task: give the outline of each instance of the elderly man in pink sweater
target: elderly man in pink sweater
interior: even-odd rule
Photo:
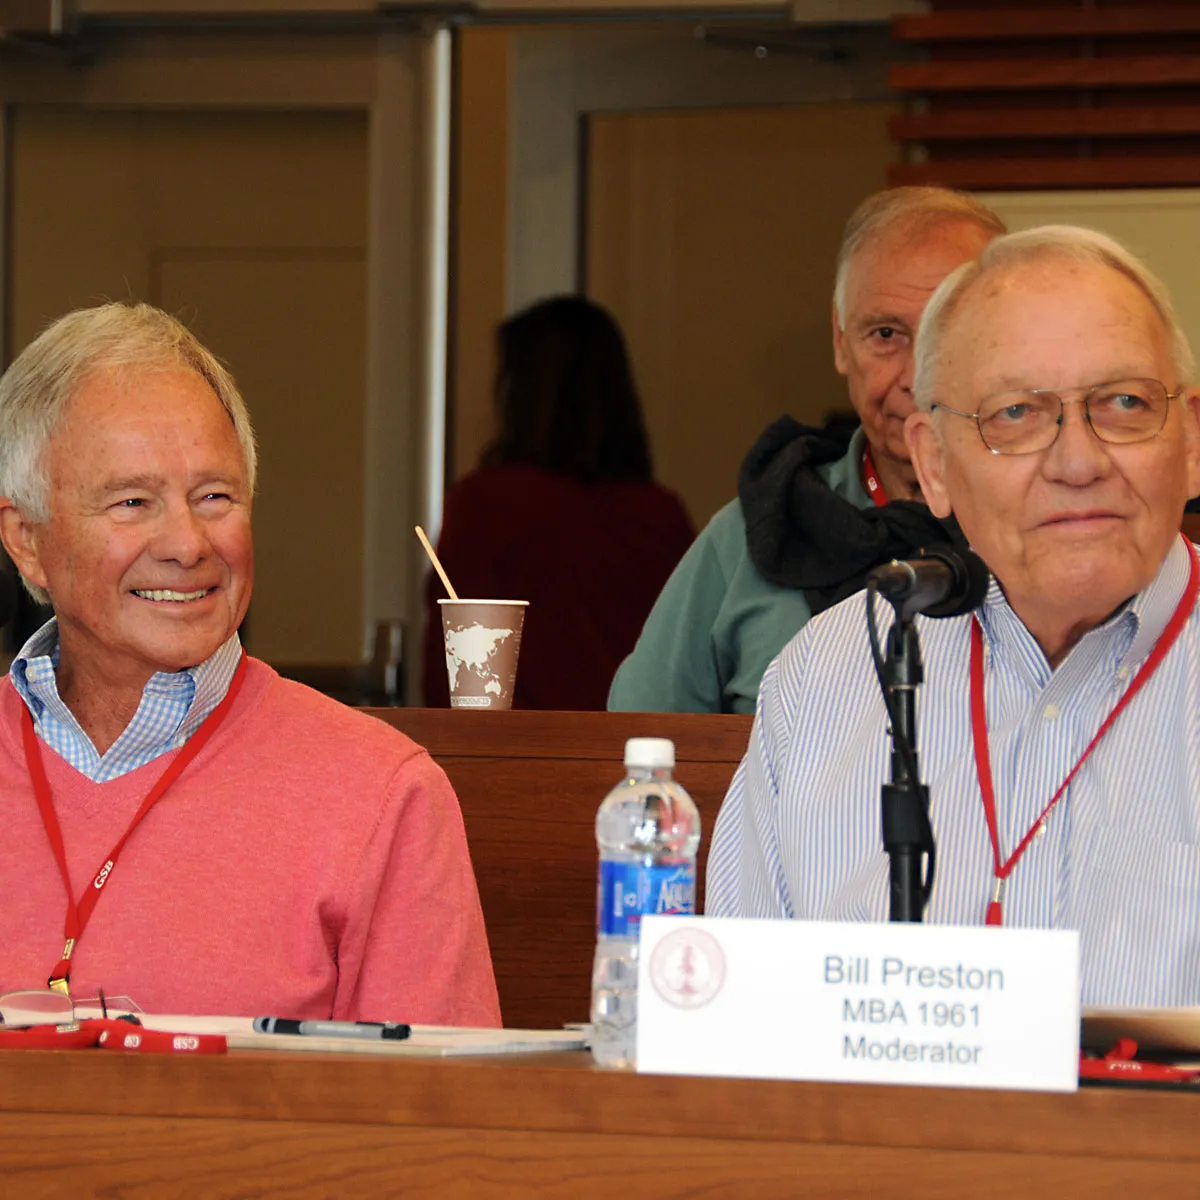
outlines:
[[[0,689],[0,992],[49,986],[80,999],[121,994],[146,1011],[494,1025],[500,1015],[484,926],[458,803],[445,776],[424,750],[391,728],[282,678],[242,651],[237,632],[252,594],[253,556],[250,520],[257,456],[248,414],[231,377],[181,324],[150,306],[110,304],[64,316],[27,348],[0,379],[0,536],[31,592],[53,603],[55,617],[25,643]]]

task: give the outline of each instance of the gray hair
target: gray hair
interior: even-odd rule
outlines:
[[[1168,338],[1172,363],[1177,373],[1176,387],[1189,385],[1195,372],[1195,361],[1187,339],[1178,322],[1167,289],[1157,276],[1141,261],[1113,238],[1092,229],[1065,225],[1047,225],[1012,233],[989,242],[977,259],[962,264],[941,283],[928,302],[919,325],[916,343],[913,394],[918,408],[928,411],[932,405],[946,329],[972,284],[988,273],[1039,261],[1055,260],[1104,266],[1124,276],[1143,293],[1159,317]]]
[[[232,376],[180,321],[147,303],[111,303],[71,312],[52,323],[17,357],[0,379],[0,495],[7,496],[30,521],[41,524],[50,518],[49,483],[45,460],[48,444],[72,398],[90,374],[105,370],[152,371],[180,369],[193,371],[211,387],[232,421],[241,449],[248,485],[253,494],[257,465],[256,442],[248,411]],[[50,601],[47,592],[21,576],[27,591],[42,604]]]
[[[846,284],[852,260],[865,245],[897,229],[916,236],[944,223],[967,222],[994,236],[1001,236],[1007,231],[1003,221],[992,209],[968,193],[936,186],[905,186],[883,190],[868,197],[852,213],[846,225],[836,264],[834,299],[839,325],[844,325]]]
[[[248,411],[231,375],[179,320],[148,304],[109,303],[95,307],[76,310],[51,323],[17,358],[0,379],[0,494],[8,497],[31,520],[38,524],[49,519],[49,482],[44,461],[47,445],[71,400],[87,377],[101,370],[153,371],[179,369],[193,371],[211,387],[232,420],[241,449],[250,491],[254,490],[257,462],[255,439]]]

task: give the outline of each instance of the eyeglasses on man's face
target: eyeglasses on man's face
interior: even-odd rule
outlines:
[[[1086,422],[1101,441],[1110,444],[1132,444],[1155,437],[1165,426],[1170,402],[1183,394],[1183,388],[1171,394],[1161,382],[1151,379],[1126,379],[1097,384],[1087,388],[1055,390],[1043,389],[1009,390],[985,397],[976,412],[966,412],[942,403],[933,403],[929,411],[942,410],[975,422],[985,446],[994,454],[1013,455],[1035,453],[1049,448],[1056,441],[1064,420],[1064,404],[1081,402]]]

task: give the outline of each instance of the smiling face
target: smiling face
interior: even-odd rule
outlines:
[[[4,540],[22,573],[49,592],[58,618],[61,645],[60,676],[140,688],[155,671],[176,671],[203,662],[237,630],[249,603],[253,572],[249,490],[242,453],[230,417],[207,383],[189,370],[100,371],[85,378],[48,443],[45,461],[49,479],[49,520],[32,524],[10,507],[3,515]]]
[[[948,413],[917,414],[909,423],[909,439],[926,499],[937,516],[954,512],[970,542],[1000,581],[1010,603],[1055,663],[1078,637],[1151,582],[1177,534],[1186,498],[1200,490],[1200,392],[1172,402],[1162,433],[1144,441],[1116,446],[1101,441],[1087,424],[1080,403],[1067,403],[1057,439],[1047,450],[1021,455],[995,455],[985,447],[973,422]],[[1043,388],[1067,392],[1068,401],[1093,384],[1120,379],[1157,378],[1173,393],[1180,387],[1163,323],[1142,290],[1110,267],[1046,255],[1040,259],[986,273],[969,286],[944,331],[933,399],[973,413],[987,396],[1012,389]]]
[[[897,492],[895,480],[914,481],[904,434],[904,421],[914,410],[912,394],[913,348],[919,319],[933,291],[953,269],[978,256],[993,235],[971,221],[956,220],[914,230],[901,226],[863,245],[852,258],[845,281],[843,322],[834,308],[833,337],[836,369],[847,378],[849,397],[863,425],[875,462],[891,495]]]

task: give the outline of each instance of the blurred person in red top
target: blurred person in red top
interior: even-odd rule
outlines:
[[[614,319],[600,306],[577,296],[542,300],[499,325],[495,401],[498,432],[482,454],[480,466],[456,483],[447,498],[438,553],[460,597],[528,600],[514,701],[516,708],[603,710],[614,670],[633,647],[657,595],[695,534],[680,498],[654,482],[647,435],[624,339]],[[449,706],[448,683],[437,599],[444,593],[433,575],[427,587],[424,678],[426,704]]]

